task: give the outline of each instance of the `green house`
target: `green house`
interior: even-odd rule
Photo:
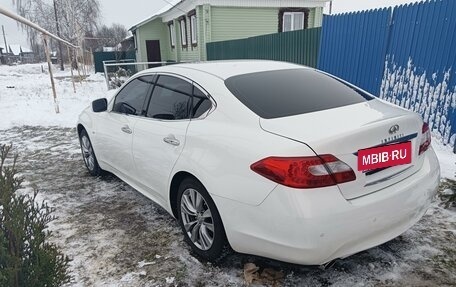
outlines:
[[[137,60],[138,62],[183,61],[191,61],[206,60],[206,43],[244,38],[266,34],[318,27],[322,25],[323,9],[328,0],[182,0],[173,6],[169,5],[160,11],[130,28],[134,36]]]

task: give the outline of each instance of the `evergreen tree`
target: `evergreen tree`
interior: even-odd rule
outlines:
[[[10,159],[11,145],[0,145],[0,286],[31,286],[42,287],[60,286],[70,281],[68,270],[69,259],[60,252],[56,245],[47,241],[51,233],[47,228],[48,224],[54,219],[53,210],[44,202],[40,204],[36,202],[37,191],[35,190],[32,196],[19,192],[22,186],[23,178],[18,176],[18,172],[16,168],[17,155]]]

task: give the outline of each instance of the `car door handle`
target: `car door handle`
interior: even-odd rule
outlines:
[[[163,139],[164,142],[174,146],[178,146],[180,145],[180,141],[175,138],[176,137],[169,135],[171,136],[168,136],[164,138]]]
[[[133,133],[132,132],[132,130],[130,129],[128,125],[126,125],[122,127],[121,130],[126,133],[129,134]]]

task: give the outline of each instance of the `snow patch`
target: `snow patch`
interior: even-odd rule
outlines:
[[[155,261],[148,262],[144,261],[140,261],[139,263],[138,261],[138,268],[143,268],[145,266],[152,265],[156,263]]]
[[[452,195],[456,192],[450,189],[444,189],[446,190],[442,191],[442,194],[445,195]]]
[[[425,121],[429,123],[431,129],[435,136],[445,144],[449,143],[453,146],[456,135],[452,135],[452,124],[450,116],[453,115],[456,107],[456,85],[451,86],[450,79],[452,68],[439,72],[430,73],[414,65],[412,58],[409,59],[406,67],[402,67],[396,63],[393,56],[388,55],[385,64],[386,69],[383,76],[380,94],[380,98],[413,111],[421,114]]]
[[[55,113],[53,96],[47,68],[47,64],[32,64],[13,66],[8,66],[4,65],[0,66],[0,115],[3,115],[0,124],[0,130],[24,125],[37,126],[50,126],[75,127],[78,117],[82,110],[90,105],[93,100],[100,98],[107,97],[108,99],[114,95],[115,90],[107,91],[105,80],[102,74],[92,74],[84,80],[76,84],[76,93],[74,93],[70,72],[68,68],[63,72],[54,70],[57,99],[60,109],[60,114]]]
[[[456,180],[456,154],[454,154],[452,149],[449,145],[445,145],[436,138],[434,136],[432,139],[432,146],[436,154],[440,164],[441,173],[441,177],[444,178],[452,179]]]

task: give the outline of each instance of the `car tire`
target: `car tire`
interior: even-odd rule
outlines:
[[[100,167],[97,160],[92,144],[88,135],[85,129],[82,129],[82,130],[79,135],[79,138],[83,160],[89,172],[92,176],[97,176],[102,175],[103,171]]]
[[[185,241],[190,245],[193,252],[198,256],[206,260],[216,263],[220,262],[227,255],[231,252],[226,236],[223,224],[219,213],[213,201],[204,186],[194,178],[190,177],[183,180],[180,185],[178,190],[177,201],[178,220],[184,234]]]

